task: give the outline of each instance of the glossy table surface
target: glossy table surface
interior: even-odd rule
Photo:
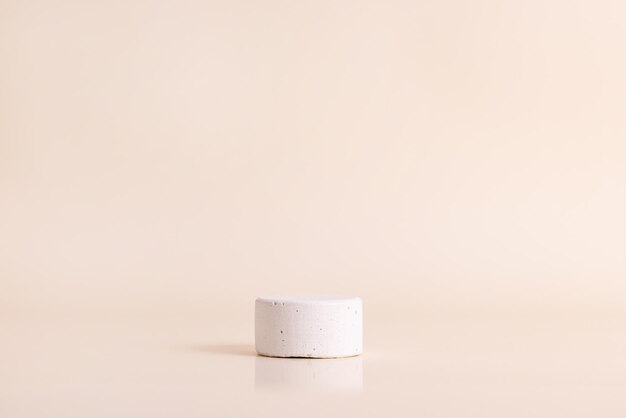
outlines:
[[[160,416],[201,417],[252,416],[272,417],[331,416],[491,417],[623,417],[626,413],[626,330],[623,315],[575,310],[556,313],[518,312],[480,314],[464,312],[387,317],[373,313],[366,319],[365,354],[358,357],[330,360],[263,358],[254,353],[250,317],[219,318],[215,315],[174,315],[167,317],[132,315],[53,314],[44,316],[21,313],[2,316],[0,331],[0,410],[2,417],[114,417]]]

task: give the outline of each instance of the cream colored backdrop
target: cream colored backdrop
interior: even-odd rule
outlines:
[[[21,312],[188,313],[234,315],[243,305],[250,315],[254,296],[267,293],[342,293],[362,295],[370,313],[436,309],[566,309],[570,306],[619,309],[626,295],[626,119],[626,3],[619,1],[225,1],[1,1],[0,6],[0,309],[17,315]]]

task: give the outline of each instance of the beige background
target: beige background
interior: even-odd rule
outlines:
[[[275,415],[277,403],[253,395],[255,359],[251,354],[253,297],[270,293],[337,293],[363,296],[366,309],[366,353],[362,367],[366,397],[359,403],[323,403],[342,413],[371,413],[378,407],[427,416],[489,416],[536,415],[624,416],[626,321],[626,243],[626,51],[626,3],[619,1],[189,1],[0,1],[0,377],[0,410],[9,417],[45,415],[108,416],[185,412],[187,416],[215,416],[259,410]]]

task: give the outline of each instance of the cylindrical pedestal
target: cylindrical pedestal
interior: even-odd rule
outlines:
[[[257,354],[274,357],[294,357],[325,358],[348,357],[363,353],[362,299],[358,298],[324,297],[309,298],[301,297],[264,297],[256,299],[255,314],[255,343]]]

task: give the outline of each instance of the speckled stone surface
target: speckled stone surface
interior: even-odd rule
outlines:
[[[255,310],[255,345],[257,353],[264,356],[282,357],[333,358],[360,355],[363,351],[363,301],[357,297],[261,297],[256,299]]]

